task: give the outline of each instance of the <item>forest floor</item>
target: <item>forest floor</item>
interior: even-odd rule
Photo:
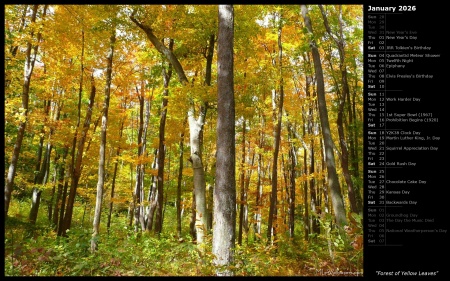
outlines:
[[[26,216],[13,208],[5,222],[5,276],[211,276],[215,275],[215,268],[212,263],[213,257],[211,249],[211,235],[207,235],[207,245],[204,254],[200,253],[188,234],[181,239],[176,238],[175,229],[169,228],[169,221],[175,222],[171,216],[172,211],[166,211],[165,225],[166,229],[158,236],[152,232],[136,232],[125,225],[127,220],[126,216],[115,216],[108,233],[104,222],[98,243],[98,251],[94,253],[90,252],[91,224],[86,218],[75,220],[73,224],[77,226],[69,230],[67,237],[58,237],[46,218],[43,209],[35,226],[29,223]],[[235,276],[363,276],[363,254],[362,245],[355,245],[355,238],[360,244],[362,240],[361,229],[355,231],[343,239],[338,234],[331,231],[304,239],[303,226],[299,223],[293,240],[285,233],[278,233],[276,244],[267,246],[266,238],[255,234],[251,228],[243,237],[242,245],[236,244],[234,262],[230,269],[234,272]]]

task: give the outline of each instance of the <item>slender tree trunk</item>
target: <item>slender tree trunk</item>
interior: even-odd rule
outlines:
[[[245,163],[245,135],[246,125],[246,121],[244,118],[242,126],[242,136],[241,151],[240,184],[240,201],[239,218],[238,239],[238,244],[242,246],[243,219],[244,221],[244,207],[247,203],[245,200],[245,168],[246,170]]]
[[[196,229],[195,225],[196,217],[196,205],[195,192],[192,193],[191,213],[190,224],[189,223],[190,234],[192,238],[192,241],[196,241]]]
[[[273,243],[272,238],[273,237],[275,241],[277,226],[276,224],[277,220],[277,206],[278,162],[278,157],[280,144],[281,134],[281,127],[283,104],[284,95],[283,84],[282,61],[283,57],[283,53],[281,41],[282,30],[281,15],[280,13],[278,16],[278,46],[279,54],[278,52],[279,60],[279,92],[277,96],[276,91],[277,90],[273,90],[274,118],[277,122],[274,128],[274,150],[273,154],[272,175],[272,188],[270,205],[269,214],[267,235],[268,243]]]
[[[79,90],[78,88],[77,122],[75,131],[72,143],[71,158],[71,162],[68,171],[72,181],[72,187],[69,193],[69,197],[66,202],[67,193],[68,189],[68,181],[65,182],[63,197],[63,202],[62,206],[65,208],[61,209],[60,220],[58,230],[58,236],[66,235],[66,230],[69,229],[71,222],[72,210],[70,210],[70,218],[65,216],[67,215],[69,209],[65,210],[68,208],[72,209],[73,205],[72,200],[74,200],[76,192],[76,188],[78,184],[77,176],[75,172],[76,166],[75,167],[76,158],[77,141],[78,136],[81,122],[81,105],[83,89],[84,73],[84,53],[85,43],[84,30],[82,27],[81,34],[81,48],[80,69]],[[91,75],[91,90],[90,103],[94,104],[93,103],[95,96],[95,90],[94,79]],[[86,120],[89,115],[89,124],[90,122],[90,118],[91,110],[88,110],[86,116]],[[84,139],[82,143],[80,140],[79,144],[84,148]],[[78,155],[83,156],[82,152],[81,154],[77,154]]]
[[[317,94],[319,109],[319,117],[320,117],[322,133],[325,146],[328,179],[328,183],[330,188],[335,218],[338,226],[342,227],[347,224],[346,214],[339,181],[337,175],[334,155],[333,150],[333,144],[328,117],[327,107],[325,97],[324,81],[320,55],[316,44],[314,40],[311,40],[310,43],[314,64],[317,83]],[[309,34],[314,35],[310,19],[307,13],[307,9],[306,5],[301,5],[301,11],[305,24]]]
[[[182,238],[181,215],[181,186],[182,180],[183,160],[183,155],[184,137],[184,133],[181,133],[180,137],[179,148],[179,168],[178,172],[177,189],[176,205],[177,209],[177,235],[180,240]]]
[[[158,163],[158,170],[157,183],[158,193],[156,207],[155,233],[161,233],[163,221],[162,220],[163,189],[164,184],[165,150],[165,127],[167,114],[168,98],[169,89],[168,91],[169,84],[172,74],[172,66],[169,62],[168,70],[166,71],[163,67],[163,78],[164,88],[160,122],[159,133]],[[173,52],[173,47],[174,43],[173,39],[170,39],[169,44],[169,50]]]
[[[247,242],[248,240],[249,222],[248,218],[248,214],[249,206],[247,198],[248,198],[248,192],[250,185],[250,181],[253,170],[253,168],[251,168],[246,175],[244,186],[244,201],[247,203],[244,205],[243,224],[243,228],[244,232],[247,236],[246,237]],[[252,167],[253,167],[256,153],[254,151],[250,165]],[[250,142],[249,145],[248,153],[250,154]]]
[[[303,218],[304,228],[304,237],[305,241],[309,241],[309,235],[311,231],[309,221],[309,216],[308,193],[308,181],[304,179],[303,184],[303,198],[304,214]],[[305,177],[308,176],[308,164],[307,157],[308,153],[308,148],[306,144],[304,144],[303,163],[303,174]],[[306,134],[307,128],[306,113],[303,107],[302,108],[302,120],[303,122],[302,131],[304,137]],[[308,83],[306,83],[306,93],[308,88]]]
[[[62,197],[61,200],[61,206],[60,210],[59,219],[57,230],[57,234],[58,236],[62,236],[64,231],[64,218],[66,206],[66,202],[68,189],[68,181],[66,180],[64,184]],[[66,148],[67,150],[69,149],[67,148]]]
[[[23,110],[22,113],[22,119],[19,124],[16,141],[14,147],[13,154],[10,163],[7,176],[5,182],[5,208],[4,210],[5,218],[7,217],[15,178],[17,165],[24,136],[27,123],[28,114],[29,98],[30,87],[31,79],[35,63],[39,45],[41,38],[41,34],[39,31],[37,35],[37,44],[33,47],[31,38],[28,42],[25,53],[25,60],[24,79],[22,93],[22,102],[21,106]],[[34,5],[32,9],[31,20],[32,25],[36,22],[36,18],[39,5]],[[43,19],[46,15],[47,5],[44,6]],[[30,33],[30,37],[34,38],[34,32],[33,29]]]
[[[136,182],[133,196],[135,201],[134,211],[135,225],[135,231],[139,231],[139,226],[142,231],[147,229],[145,220],[144,215],[144,186],[145,164],[143,161],[145,156],[146,150],[146,145],[147,131],[149,122],[150,114],[150,98],[147,98],[145,92],[145,85],[143,81],[141,83],[139,95],[140,108],[139,119],[138,144],[138,155],[139,161],[136,167]],[[138,89],[136,86],[136,90],[138,93]],[[144,112],[144,106],[145,108],[145,115]]]
[[[205,77],[205,85],[211,86],[212,66],[214,52],[215,40],[215,35],[211,34],[209,39],[208,44],[207,52],[205,58],[206,58]],[[206,228],[209,232],[212,228],[213,212],[213,190],[214,188],[212,184],[209,184],[207,190],[206,199]],[[201,143],[203,143],[203,132],[201,135]],[[205,111],[207,106],[205,103]],[[206,172],[206,166],[205,168],[205,174]],[[206,111],[205,112],[206,117]]]
[[[337,121],[340,149],[341,147],[341,165],[345,181],[347,185],[349,201],[351,212],[360,213],[357,205],[355,192],[349,169],[349,151],[348,153],[346,138],[344,132],[344,112],[346,99],[350,94],[347,76],[347,67],[345,61],[345,42],[342,31],[343,30],[342,11],[341,5],[339,5],[339,34],[337,37],[333,35],[329,26],[326,14],[322,5],[319,5],[324,22],[325,27],[327,32],[336,43],[339,53],[339,65],[342,83],[342,93],[340,97],[339,102]]]
[[[42,184],[42,185],[46,184],[49,176],[50,161],[52,146],[49,140],[46,147],[44,158],[42,165],[36,165],[41,168],[35,178],[35,183]],[[34,224],[39,210],[41,194],[41,190],[34,188],[32,198],[32,207],[30,211],[30,221]],[[46,117],[45,115],[44,126],[47,120],[50,106],[50,100],[48,103],[44,102],[45,111]],[[44,17],[46,12],[46,5],[44,8]],[[35,46],[35,53],[37,53],[37,46]],[[42,147],[40,147],[40,154],[42,153]],[[41,154],[39,156],[39,163],[41,160]],[[50,139],[52,133],[52,129],[49,136]],[[40,33],[37,35],[40,37]],[[40,38],[38,39],[40,42]],[[44,72],[45,74],[45,67]]]
[[[39,207],[40,203],[40,199],[42,191],[36,188],[33,188],[32,197],[32,205],[29,216],[29,220],[31,224],[35,224],[38,214]]]
[[[290,144],[288,157],[289,165],[288,163],[289,169],[289,190],[288,203],[289,209],[288,207],[289,213],[288,211],[289,217],[288,223],[289,229],[289,234],[290,238],[294,238],[295,218],[295,199],[296,193],[295,195],[296,183],[295,179],[296,177],[296,172],[297,160],[296,149],[293,141],[294,135],[292,126],[289,122],[288,129],[288,135]]]
[[[77,149],[75,165],[72,172],[72,180],[64,218],[64,223],[62,229],[62,235],[65,236],[67,231],[71,226],[72,216],[78,182],[81,175],[82,169],[82,161],[85,143],[90,125],[94,102],[96,91],[94,80],[94,76],[91,74],[91,90],[90,94],[88,110],[87,110],[80,138],[77,145]]]
[[[317,216],[317,194],[316,189],[317,191],[315,176],[315,156],[314,143],[314,139],[312,138],[310,146],[310,157],[309,174],[311,177],[310,181],[309,179],[310,202],[310,209],[312,214],[311,219],[311,232],[317,234],[321,233],[320,232],[320,228],[319,223]]]
[[[354,178],[359,179],[360,177],[359,169],[358,138],[359,131],[358,128],[356,113],[356,104],[355,99],[356,95],[356,91],[355,89],[352,95],[347,96],[348,101],[347,104],[349,105],[348,108],[349,123],[350,131],[349,129],[350,135],[349,146],[351,158],[350,164],[352,173]],[[361,187],[358,181],[354,184],[356,199],[357,206],[360,213],[364,207],[363,199],[361,195]],[[355,77],[356,85],[358,80],[356,77]],[[357,85],[353,86],[356,90],[357,86]],[[357,77],[356,72],[355,75]]]
[[[235,111],[234,92],[233,69],[234,62],[233,55],[234,21],[234,16],[233,5],[219,5],[218,60],[218,98],[217,143],[216,182],[214,190],[214,209],[213,232],[213,240],[212,251],[214,255],[214,259],[213,263],[217,266],[216,273],[219,276],[228,276],[234,274],[227,268],[221,268],[231,265],[234,259],[235,230],[236,224],[235,150]]]
[[[41,165],[43,148],[45,134],[44,136],[44,128],[42,128],[41,133],[40,139],[39,141],[39,145],[37,153],[37,157],[35,169],[35,173],[34,184],[36,184],[39,182],[40,170]]]
[[[56,209],[57,207],[58,201],[60,197],[55,201],[54,198],[56,190],[56,186],[58,181],[58,170],[59,170],[57,162],[59,160],[60,156],[57,152],[54,161],[55,165],[54,170],[54,181],[50,200],[48,200],[48,218],[50,222],[52,222],[53,214],[53,206],[54,204]],[[61,108],[58,103],[54,102],[53,104],[54,120],[56,122],[59,120],[60,116],[60,110]],[[55,129],[52,125],[50,131],[49,135],[49,139],[47,147],[48,147],[48,159],[50,159],[51,149],[52,147],[51,142],[51,138],[54,132]],[[50,161],[47,161],[48,166],[46,170],[50,170]],[[51,105],[49,101],[48,106],[49,109]]]
[[[262,219],[261,212],[262,206],[263,208],[262,199],[263,183],[262,183],[264,175],[263,164],[263,156],[261,152],[260,152],[263,148],[265,146],[264,137],[265,118],[263,113],[260,113],[260,126],[261,124],[260,131],[259,142],[258,146],[259,148],[258,157],[257,172],[256,197],[255,208],[256,208],[254,216],[255,221],[254,226],[255,239],[260,239],[261,229],[261,221]]]
[[[109,206],[109,211],[108,216],[107,225],[108,233],[110,228],[113,208],[114,203],[113,202],[115,194],[115,187],[117,174],[119,161],[116,159],[115,161],[112,181],[111,188],[111,194]],[[119,135],[119,142],[121,141],[123,133],[123,129],[125,121],[126,120],[122,120],[121,123]],[[120,155],[120,151],[121,149],[119,143],[119,147],[117,149],[116,154],[117,159]]]
[[[99,156],[98,178],[97,187],[96,202],[95,207],[93,225],[93,232],[91,242],[91,251],[97,251],[98,247],[98,243],[97,241],[100,230],[100,226],[101,214],[103,198],[103,193],[105,182],[105,175],[106,171],[105,166],[106,146],[107,130],[108,114],[109,108],[112,77],[112,70],[114,49],[114,45],[116,40],[115,27],[113,27],[112,34],[110,38],[110,47],[107,58],[106,84],[104,101],[102,111],[101,141],[100,143]]]
[[[47,213],[48,221],[50,222],[52,221],[53,207],[56,189],[56,186],[58,174],[58,168],[56,164],[56,163],[60,156],[58,155],[56,155],[54,161],[55,165],[54,166],[54,172],[53,176],[52,189],[51,193],[50,198],[47,202],[48,211]]]
[[[45,135],[45,130],[44,130],[48,116],[49,112],[50,104],[50,100],[48,101],[44,101],[44,111],[45,115],[44,119],[44,123],[41,130],[41,133],[37,155],[37,159],[36,163],[35,172],[34,184],[41,183],[42,183],[43,177],[43,173],[46,171],[41,171],[41,165],[43,148]],[[45,159],[44,162],[45,164]]]
[[[191,154],[190,161],[192,164],[194,172],[194,187],[196,211],[196,220],[197,242],[199,249],[203,249],[204,235],[207,223],[206,206],[206,198],[205,193],[206,185],[201,153],[201,138],[206,112],[206,106],[201,106],[198,118],[195,118],[194,108],[194,104],[192,104],[188,112],[188,119],[190,131],[190,140]],[[154,34],[152,28],[138,21],[135,17],[135,11],[133,11],[130,18],[136,25],[144,31],[150,41],[158,51],[168,59],[178,76],[179,81],[185,86],[189,83],[181,64],[173,52],[162,43]]]
[[[54,229],[58,232],[59,227],[60,229],[59,218],[60,212],[64,210],[64,206],[65,196],[63,199],[63,193],[65,169],[65,162],[68,152],[68,147],[64,147],[61,161],[58,165],[57,163],[58,171],[58,184],[57,193],[54,211],[53,214],[53,218],[52,220],[55,227]]]
[[[155,214],[157,203],[158,190],[157,185],[157,176],[153,175],[152,177],[151,184],[147,200],[150,204],[147,208],[146,230],[148,231],[152,230],[153,226],[153,219]],[[158,149],[154,149],[154,161],[152,165],[153,170],[158,169],[157,156],[158,158]]]

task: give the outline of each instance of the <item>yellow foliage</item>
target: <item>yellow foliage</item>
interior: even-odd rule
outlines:
[[[183,168],[182,174],[185,176],[193,176],[193,168]]]

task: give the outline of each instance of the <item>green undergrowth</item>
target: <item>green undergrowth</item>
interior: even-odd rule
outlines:
[[[86,220],[85,224],[76,226],[69,230],[66,237],[58,237],[45,217],[39,217],[35,226],[28,223],[24,215],[12,215],[5,220],[5,276],[214,276],[215,270],[211,245],[212,235],[207,235],[207,245],[203,253],[199,252],[196,245],[186,233],[181,241],[166,221],[172,221],[171,210],[167,210],[163,232],[159,235],[149,232],[136,232],[125,225],[126,217],[116,216],[108,233],[104,222],[98,241],[98,252],[90,252],[91,234],[90,222]],[[252,229],[244,237],[242,245],[236,244],[233,264],[229,268],[237,276],[289,276],[362,275],[362,247],[354,246],[363,232],[357,218],[351,230],[347,229],[347,235],[343,238],[334,230],[326,231],[326,224],[323,224],[321,235],[312,235],[306,242],[300,222],[297,228],[294,239],[288,237],[287,233],[279,233],[273,245],[269,245],[263,236],[255,236]],[[183,229],[188,232],[187,226]]]

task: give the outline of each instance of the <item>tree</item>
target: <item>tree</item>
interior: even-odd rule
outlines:
[[[58,234],[65,236],[67,231],[71,226],[73,210],[76,194],[77,189],[83,166],[82,165],[83,154],[86,141],[91,121],[92,114],[96,92],[95,80],[92,72],[91,77],[91,85],[89,101],[88,109],[86,113],[85,119],[81,133],[81,138],[78,140],[76,148],[77,152],[76,157],[74,152],[75,146],[73,147],[72,156],[73,154],[72,161],[73,161],[71,169],[72,169],[71,186],[64,216],[63,223]],[[76,139],[75,137],[74,142],[75,144]]]
[[[327,108],[325,97],[324,80],[320,56],[317,45],[314,39],[314,33],[312,27],[311,21],[309,17],[306,5],[301,5],[301,13],[310,38],[310,46],[313,58],[316,79],[317,87],[317,95],[322,134],[325,148],[325,158],[327,166],[328,182],[330,189],[334,213],[338,226],[342,227],[347,223],[345,209],[338,177],[337,176],[333,147],[334,147],[329,124]]]
[[[95,209],[94,213],[93,228],[93,232],[91,242],[91,251],[96,251],[98,246],[98,239],[101,215],[103,198],[103,193],[105,182],[105,165],[106,143],[107,132],[108,114],[110,99],[111,90],[112,70],[114,49],[114,45],[116,40],[116,32],[114,24],[112,27],[112,34],[110,37],[110,48],[107,57],[106,83],[105,90],[105,94],[102,111],[101,141],[100,145],[99,156],[98,174],[97,191]]]
[[[196,222],[195,226],[197,234],[197,243],[200,249],[203,249],[204,235],[206,231],[207,220],[206,203],[206,184],[202,160],[201,139],[206,113],[206,106],[201,106],[197,118],[195,115],[195,106],[192,100],[188,112],[188,119],[190,135],[190,142],[191,154],[189,160],[191,161],[194,172],[194,193],[196,209]],[[135,9],[129,18],[140,28],[144,31],[150,41],[159,52],[166,57],[176,72],[180,83],[185,87],[189,86],[189,82],[182,66],[180,62],[173,52],[163,44],[161,40],[156,37],[151,26],[150,26],[138,21],[135,16],[137,12]]]
[[[272,189],[271,193],[267,235],[268,243],[272,243],[272,237],[276,237],[276,224],[274,227],[274,221],[277,222],[277,200],[278,178],[278,157],[280,148],[281,130],[281,126],[284,94],[283,81],[283,73],[282,71],[283,67],[282,63],[283,57],[283,52],[281,39],[282,31],[282,14],[281,11],[274,15],[277,25],[277,37],[278,53],[279,89],[272,89],[273,111],[273,119],[275,124],[273,130],[274,142],[271,185]]]
[[[339,70],[341,74],[342,92],[340,96],[337,121],[338,128],[339,142],[341,150],[341,164],[345,181],[347,185],[350,207],[352,212],[359,213],[355,191],[349,169],[349,154],[346,140],[344,132],[344,125],[343,123],[345,103],[350,93],[347,75],[347,66],[345,62],[345,41],[343,35],[342,5],[339,5],[339,33],[335,36],[332,32],[328,22],[328,18],[322,5],[318,5],[321,12],[326,30],[337,46],[339,55]],[[337,85],[338,93],[341,92]]]
[[[162,230],[162,221],[163,217],[162,213],[163,209],[163,195],[165,158],[166,151],[165,138],[165,129],[167,114],[168,99],[169,89],[168,89],[170,80],[172,75],[172,66],[173,65],[169,64],[167,72],[163,67],[163,81],[164,85],[163,98],[161,112],[160,124],[159,131],[159,137],[158,158],[157,160],[158,164],[157,187],[156,209],[155,232],[160,234]],[[169,50],[173,51],[174,40],[169,38]]]
[[[232,275],[231,270],[221,267],[230,265],[233,260],[235,238],[236,216],[236,209],[235,154],[235,114],[234,93],[233,70],[234,11],[232,5],[219,5],[218,11],[219,21],[218,46],[218,59],[217,63],[218,73],[218,99],[217,140],[216,185],[214,191],[213,245],[212,251],[215,257],[214,262],[218,268],[216,274],[220,276]]]
[[[29,96],[31,80],[34,67],[35,64],[42,35],[39,30],[35,36],[35,31],[33,27],[30,32],[30,37],[31,37],[27,43],[26,51],[24,75],[23,79],[21,115],[15,144],[13,153],[5,182],[5,207],[4,211],[5,217],[7,217],[14,183],[14,179],[16,174],[16,169],[24,136],[27,123],[29,100]],[[33,5],[30,21],[33,25],[36,21],[39,5]],[[42,18],[44,18],[47,10],[47,5],[44,5],[43,10]],[[32,40],[36,36],[36,43],[34,46]]]
[[[135,227],[136,233],[139,229],[139,225],[141,230],[151,229],[153,218],[152,216],[154,211],[153,206],[156,207],[153,202],[147,221],[147,225],[145,224],[144,211],[144,186],[145,164],[144,158],[145,156],[147,144],[147,133],[150,114],[150,101],[145,92],[145,82],[141,79],[140,88],[136,85],[136,91],[139,101],[139,115],[138,144],[138,159],[136,167],[136,181],[133,195]],[[149,194],[155,195],[157,191],[155,189],[151,189]],[[145,115],[144,112],[144,106],[145,108]]]

